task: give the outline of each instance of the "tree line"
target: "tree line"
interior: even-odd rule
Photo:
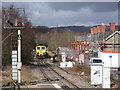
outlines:
[[[44,43],[48,44],[48,49],[53,50],[54,50],[59,47],[70,47],[70,43],[71,41],[75,41],[75,37],[80,35],[82,33],[78,32],[74,32],[69,29],[66,29],[68,28],[61,30],[63,31],[59,31],[56,29],[49,29],[47,26],[46,30],[44,27],[44,32],[41,30],[43,29],[41,26],[41,29],[39,25],[38,27],[36,27],[37,29],[38,30],[34,29],[36,33],[35,37],[37,38],[35,39],[37,44],[44,44]],[[37,28],[39,27],[39,29]]]

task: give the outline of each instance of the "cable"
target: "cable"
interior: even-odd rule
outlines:
[[[2,40],[2,43],[9,37],[16,32],[11,32],[13,33],[10,33],[7,37]]]

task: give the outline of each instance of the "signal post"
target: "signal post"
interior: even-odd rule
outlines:
[[[17,30],[18,31],[17,40],[18,43],[17,50],[12,50],[12,79],[16,81],[16,79],[18,83],[18,87],[21,82],[21,68],[22,64],[21,59],[21,38],[22,40],[21,34],[21,30],[24,29],[24,20],[18,18],[18,20],[17,18],[15,23],[14,24],[15,19],[12,23],[12,20],[9,19],[3,21],[5,21],[4,25],[4,29],[13,30]],[[21,8],[17,9],[20,10],[18,9],[22,10],[24,13],[25,16],[25,12],[24,8],[19,9]]]
[[[17,60],[16,66],[18,67],[16,67],[17,71],[17,77],[16,77],[14,72],[12,72],[12,78],[13,80],[17,80],[19,85],[21,82],[21,68],[22,64],[21,59],[21,38],[22,40],[21,34],[21,30],[25,27],[12,27],[14,28],[10,27],[5,27],[5,28],[13,30],[11,29],[14,29],[18,31],[17,40],[18,43],[17,50],[14,50],[11,52],[16,51],[17,53],[17,54],[14,58],[14,54],[12,54],[12,62],[13,64],[16,56]],[[16,65],[11,66],[13,67]],[[14,69],[16,68],[11,68]],[[12,71],[14,71],[13,69]],[[13,59],[14,59],[14,60],[13,61]]]
[[[18,75],[18,83],[21,83],[21,68],[22,64],[21,59],[21,30],[18,30],[18,61],[17,65]]]

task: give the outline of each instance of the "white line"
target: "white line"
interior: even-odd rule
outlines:
[[[56,88],[62,88],[57,84],[51,84]]]
[[[36,84],[39,85],[53,85],[51,84]]]

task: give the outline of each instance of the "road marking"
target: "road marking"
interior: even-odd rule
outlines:
[[[56,88],[62,88],[57,84],[51,84]]]

